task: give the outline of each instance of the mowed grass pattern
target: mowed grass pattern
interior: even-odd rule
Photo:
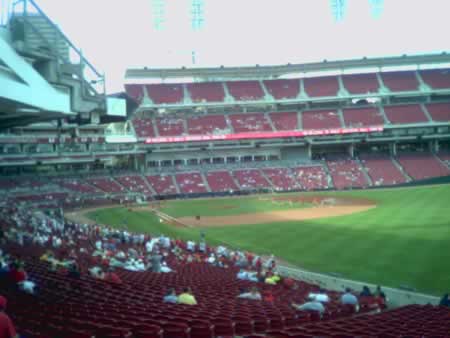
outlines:
[[[273,253],[291,263],[309,270],[327,273],[331,272],[338,273],[347,278],[398,287],[403,285],[413,287],[420,291],[438,295],[450,290],[450,185],[343,192],[321,193],[336,196],[341,195],[359,197],[373,200],[378,204],[377,208],[363,212],[345,216],[307,221],[211,228],[205,229],[208,241],[213,244],[224,242],[236,247],[266,254]],[[101,222],[117,226],[121,226],[125,217],[131,230],[149,232],[154,234],[165,233],[173,237],[199,239],[199,229],[176,228],[160,223],[158,219],[147,212],[130,212],[123,208],[102,210],[97,213]],[[188,200],[168,202],[164,210],[173,216],[222,215],[239,210],[246,212],[258,212],[258,198],[249,199],[250,203],[244,203],[244,198],[228,199]],[[220,204],[229,205],[236,202],[240,208],[219,208]],[[269,211],[267,204],[261,211]]]

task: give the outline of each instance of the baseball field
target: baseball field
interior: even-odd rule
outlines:
[[[278,194],[270,194],[245,197],[199,199],[167,201],[155,207],[178,220],[186,226],[163,221],[153,213],[148,205],[134,208],[124,207],[107,208],[75,213],[71,215],[79,220],[89,219],[116,227],[154,234],[163,233],[175,238],[199,240],[200,230],[204,231],[210,244],[226,243],[233,247],[250,250],[262,254],[273,254],[291,264],[313,271],[338,274],[345,278],[376,283],[394,287],[408,286],[422,292],[439,295],[450,290],[450,185],[339,192]]]

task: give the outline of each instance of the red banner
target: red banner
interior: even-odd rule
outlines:
[[[217,135],[197,135],[179,136],[159,137],[147,138],[144,142],[148,144],[188,142],[205,141],[230,140],[255,139],[282,138],[295,137],[318,136],[360,133],[383,132],[383,126],[375,126],[373,127],[347,128],[342,128],[322,130],[297,130],[287,131],[265,132],[253,132]]]

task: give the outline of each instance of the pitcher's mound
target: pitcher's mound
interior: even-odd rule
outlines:
[[[283,201],[291,201],[294,203],[308,203],[313,205],[312,207],[277,211],[226,216],[201,216],[199,220],[194,217],[182,217],[177,220],[194,227],[225,226],[232,226],[246,224],[260,224],[277,222],[295,221],[340,216],[360,212],[376,207],[375,202],[365,199],[360,199],[348,197],[318,196],[283,196],[274,198],[274,200]]]

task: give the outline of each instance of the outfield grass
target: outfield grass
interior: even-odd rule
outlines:
[[[206,229],[208,242],[215,244],[221,242],[260,253],[272,253],[296,265],[312,271],[338,273],[347,278],[397,287],[401,285],[408,285],[420,291],[439,295],[450,290],[450,211],[448,207],[450,199],[450,185],[329,193],[323,194],[361,197],[373,200],[378,204],[377,208],[351,215],[300,222],[292,222],[212,228]],[[235,198],[230,199],[188,200],[168,202],[164,211],[173,216],[216,215],[227,215],[250,212],[268,211],[270,206],[256,198]],[[155,234],[164,233],[174,237],[199,239],[199,229],[176,228],[160,223],[158,219],[147,212],[130,212],[123,208],[97,211],[99,221],[116,226],[121,226],[125,217],[131,230],[149,232]],[[223,205],[237,205],[237,208],[223,208]]]

